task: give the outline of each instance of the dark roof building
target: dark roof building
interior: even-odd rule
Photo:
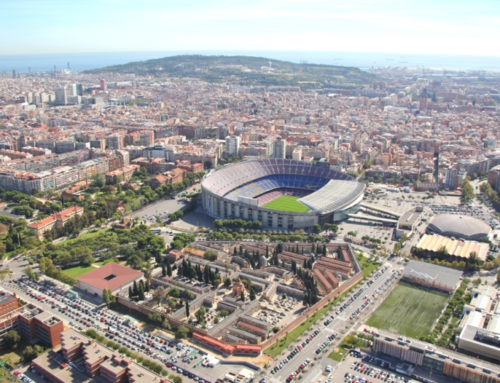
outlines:
[[[403,274],[403,279],[416,284],[423,285],[448,292],[453,292],[459,285],[462,274],[462,272],[449,268],[419,261],[411,260],[404,269]]]

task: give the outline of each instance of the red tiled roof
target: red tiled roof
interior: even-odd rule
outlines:
[[[223,351],[228,354],[233,354],[234,350],[234,346],[228,345],[225,344],[209,337],[203,336],[196,333],[193,333],[193,338],[196,340],[202,341],[208,345],[216,348]]]
[[[262,349],[261,346],[249,345],[237,345],[235,346],[236,350],[249,350],[260,353]]]
[[[52,216],[50,216],[37,222],[31,223],[28,227],[32,229],[38,229],[47,225],[55,222],[57,220]]]
[[[106,289],[110,289],[113,291],[121,286],[131,282],[137,278],[144,275],[143,273],[121,265],[112,262],[87,273],[77,278],[77,281],[82,282],[101,290]],[[113,274],[115,277],[109,280],[104,279]]]

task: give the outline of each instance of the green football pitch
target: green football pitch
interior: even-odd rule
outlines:
[[[281,196],[262,206],[263,208],[275,210],[295,212],[308,212],[311,210],[297,200],[301,197],[285,196]]]
[[[400,282],[369,319],[365,324],[381,329],[385,329],[398,334],[416,338],[422,335],[428,335],[433,324],[438,318],[448,299],[449,294],[422,287],[418,287],[404,282]]]

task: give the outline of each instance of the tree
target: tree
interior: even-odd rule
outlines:
[[[182,250],[184,247],[184,243],[178,240],[175,240],[170,243],[171,247],[176,250]]]
[[[242,291],[240,297],[241,301],[245,302],[243,301],[245,301],[245,296],[244,291]]]
[[[162,275],[163,277],[167,276],[167,273],[166,268],[164,264],[162,264]]]
[[[34,345],[36,346],[27,346],[25,350],[23,351],[22,356],[24,361],[27,362],[31,361],[36,358],[38,357],[39,352],[43,352],[43,348],[38,345]]]
[[[148,283],[149,284],[151,283],[152,277],[154,275],[152,275],[154,268],[150,260],[148,259],[143,269],[144,277]]]
[[[175,335],[176,339],[180,339],[187,338],[189,334],[189,329],[184,326],[180,326],[176,332]]]
[[[157,312],[153,313],[148,314],[148,318],[154,325],[159,326],[162,324],[163,318],[161,314]]]
[[[204,321],[206,313],[206,310],[204,306],[202,305],[198,311],[195,314],[196,317],[198,322],[200,322]]]
[[[140,301],[144,301],[145,297],[145,292],[144,285],[143,283],[140,283],[138,293],[138,300]],[[142,282],[142,280],[140,281]]]
[[[167,330],[171,330],[172,328],[170,324],[170,323],[167,318],[163,318],[163,323],[162,321],[161,327]]]
[[[134,279],[133,286],[133,296],[137,296],[138,294],[138,287],[136,282]]]
[[[134,295],[133,294],[132,286],[129,286],[129,296],[130,300]]]
[[[29,278],[34,281],[38,281],[39,277],[38,273],[36,273],[32,270],[31,266],[27,266],[23,271],[25,275]]]
[[[253,285],[250,289],[249,299],[252,301],[256,299],[255,287],[254,289]]]
[[[175,298],[179,298],[180,296],[180,291],[178,289],[174,288],[173,288],[169,290],[168,295]]]
[[[167,295],[167,291],[163,286],[159,286],[158,288],[154,290],[153,295],[153,300],[157,302],[157,305],[159,305]]]
[[[110,301],[109,290],[105,288],[104,290],[103,288],[102,296],[103,302],[107,305],[108,305]]]
[[[219,323],[219,319],[220,318],[216,317],[214,319],[214,324],[218,324]]]
[[[94,187],[101,188],[105,186],[106,184],[106,179],[104,175],[105,174],[99,173],[98,174],[94,174],[92,177],[92,181],[91,186]]]
[[[90,266],[96,261],[94,257],[90,256],[84,259],[82,263],[85,265]]]
[[[211,261],[215,261],[217,259],[218,255],[217,251],[210,249],[206,251],[205,250],[204,257],[205,259]]]
[[[21,337],[16,330],[9,330],[4,336],[4,340],[5,346],[8,349],[16,349],[18,346],[19,341],[20,343]]]
[[[321,232],[321,226],[319,224],[315,224],[312,228],[313,233],[318,234]]]
[[[186,318],[189,318],[190,315],[189,302],[188,300],[185,300],[185,306]]]
[[[227,289],[228,288],[231,286],[231,282],[229,278],[226,278],[224,281],[224,285]]]
[[[172,275],[172,267],[170,263],[170,262],[167,261],[167,276],[171,277]]]
[[[219,314],[221,317],[225,317],[229,315],[229,312],[227,310],[223,309],[224,310],[220,310]]]

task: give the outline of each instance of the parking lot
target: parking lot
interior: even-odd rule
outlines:
[[[156,222],[156,217],[159,216],[164,220],[166,220],[167,216],[181,209],[188,203],[183,200],[179,198],[173,199],[163,199],[155,203],[148,205],[142,209],[141,209],[130,214],[131,219],[132,218],[136,217],[149,223]]]
[[[173,372],[183,377],[200,383],[213,382],[219,376],[230,370],[236,370],[244,366],[218,366],[216,373],[207,363],[203,363],[206,356],[210,355],[195,347],[186,345],[172,338],[157,336],[136,327],[125,317],[110,310],[105,310],[102,306],[98,306],[79,298],[73,299],[68,298],[66,290],[62,289],[52,282],[43,280],[38,284],[26,278],[13,282],[9,281],[3,285],[21,296],[26,295],[29,300],[36,301],[44,310],[51,311],[68,323],[74,328],[80,331],[85,331],[92,328],[98,331],[107,338],[132,351],[137,352],[154,360]]]
[[[400,373],[396,372],[396,365],[401,362],[392,358],[388,358],[381,356],[376,356],[372,354],[367,354],[363,352],[350,352],[336,368],[333,373],[329,375],[333,382],[356,383],[393,383],[416,382],[411,377]],[[413,373],[418,376],[422,376],[434,382],[439,383],[451,382],[448,377],[438,374],[430,374],[428,370],[416,367]],[[323,383],[328,383],[326,378]]]

